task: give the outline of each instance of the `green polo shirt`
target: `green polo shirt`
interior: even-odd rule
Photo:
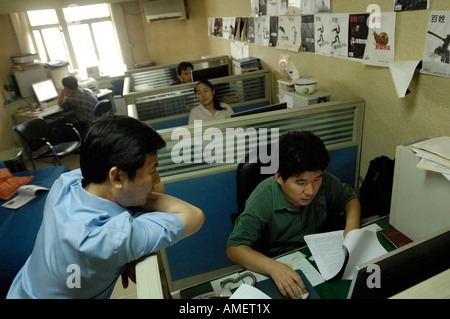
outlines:
[[[324,225],[328,214],[339,214],[350,200],[357,197],[350,186],[342,182],[332,174],[324,172],[322,182],[318,192],[310,204],[302,207],[297,207],[286,200],[274,176],[268,178],[259,184],[247,200],[244,212],[237,219],[233,230],[229,237],[227,245],[231,246],[246,245],[268,256],[272,257],[300,247],[304,245],[304,236],[319,232]]]

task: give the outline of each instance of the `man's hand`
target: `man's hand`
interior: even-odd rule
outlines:
[[[297,284],[303,292],[306,293],[307,289],[298,273],[288,266],[280,262],[276,262],[272,268],[269,274],[275,283],[279,290],[282,295],[287,298],[287,297],[295,299],[301,299],[301,295],[299,290]]]
[[[128,263],[125,268],[121,275],[122,283],[124,289],[126,289],[127,288],[129,283],[128,279],[129,279],[134,283],[136,283],[136,279],[135,266],[136,262],[134,261],[129,263]]]

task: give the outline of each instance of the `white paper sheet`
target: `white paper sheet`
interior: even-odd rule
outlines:
[[[398,97],[401,98],[405,97],[409,86],[415,71],[420,61],[392,61],[388,63],[391,74],[396,90]]]

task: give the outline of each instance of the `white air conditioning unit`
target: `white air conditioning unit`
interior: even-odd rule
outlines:
[[[144,5],[147,22],[158,22],[180,20],[187,19],[187,13],[186,9],[185,0],[155,0],[144,3]]]

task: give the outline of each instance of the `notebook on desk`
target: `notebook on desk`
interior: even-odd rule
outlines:
[[[285,299],[281,294],[278,289],[273,280],[271,279],[267,279],[256,283],[255,287],[263,292],[273,299]],[[309,293],[309,295],[308,299],[321,299],[319,295],[315,289],[301,270],[296,270],[297,272],[301,277]]]

